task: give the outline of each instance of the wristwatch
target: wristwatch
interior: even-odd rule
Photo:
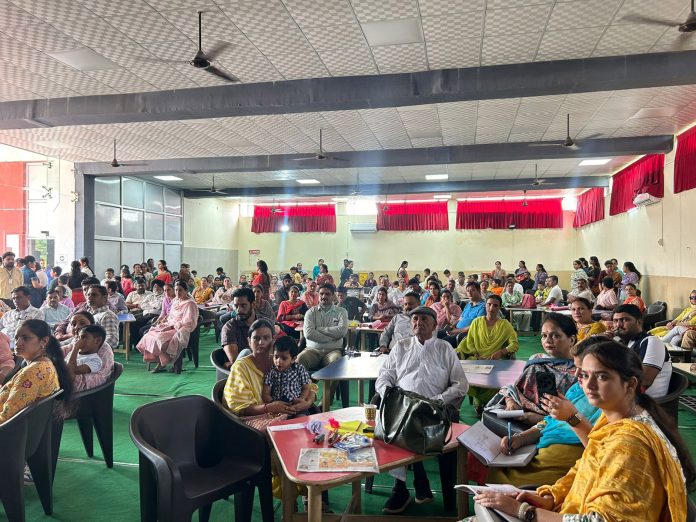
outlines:
[[[577,412],[570,417],[565,421],[572,427],[575,427],[581,422],[582,418],[580,412]]]
[[[518,513],[518,519],[528,522],[533,522],[537,520],[536,513],[536,507],[532,506],[528,502],[523,502],[520,506]]]

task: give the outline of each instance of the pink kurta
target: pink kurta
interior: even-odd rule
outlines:
[[[145,362],[154,362],[158,360],[163,366],[176,359],[182,350],[187,346],[190,334],[195,328],[197,324],[199,309],[194,300],[190,298],[183,300],[176,298],[172,301],[171,309],[165,320],[156,326],[152,327],[137,345],[137,349],[143,353]]]
[[[96,354],[102,359],[102,368],[97,372],[78,375],[74,376],[74,388],[76,392],[92,389],[97,387],[105,383],[111,375],[113,371],[114,363],[113,349],[105,341]],[[62,347],[63,352],[66,362],[74,347],[76,339],[72,343]]]

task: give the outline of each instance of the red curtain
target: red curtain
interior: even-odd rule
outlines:
[[[585,192],[578,197],[577,208],[574,220],[573,227],[578,228],[597,221],[603,220],[605,216],[605,207],[604,188],[599,187],[590,189]]]
[[[523,201],[519,200],[507,201],[468,201],[458,202],[457,213],[457,229],[506,229],[513,225],[519,229],[563,228],[563,214],[561,204],[561,198],[539,200],[528,200],[527,205],[523,207]]]
[[[644,157],[615,174],[612,179],[612,191],[610,203],[610,215],[617,215],[635,207],[633,200],[639,193],[648,193],[661,199],[664,195],[664,154],[653,154]]]
[[[378,204],[377,230],[402,231],[426,231],[449,230],[448,209],[447,201],[428,203],[406,203],[398,204],[394,203]]]
[[[677,148],[675,160],[674,175],[674,194],[679,193],[696,187],[696,127],[694,127],[678,136],[677,141]]]
[[[336,209],[334,204],[307,206],[255,206],[251,230],[255,233],[282,232],[281,227],[285,225],[289,227],[289,232],[336,232]]]

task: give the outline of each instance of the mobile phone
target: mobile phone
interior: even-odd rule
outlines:
[[[545,394],[554,395],[558,395],[555,378],[552,373],[547,371],[543,371],[538,373],[536,377],[538,395],[539,401]]]

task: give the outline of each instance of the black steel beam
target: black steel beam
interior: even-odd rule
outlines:
[[[0,103],[0,129],[45,127],[133,122],[179,120],[254,115],[378,108],[473,100],[525,97],[694,84],[696,80],[696,51],[672,52],[515,64],[385,75],[321,78],[140,93],[15,101]]]

